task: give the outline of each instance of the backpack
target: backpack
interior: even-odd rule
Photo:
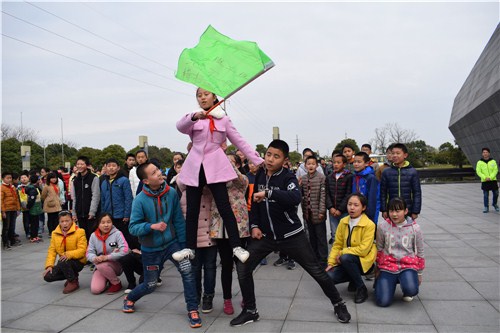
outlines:
[[[22,186],[18,188],[18,192],[21,208],[22,211],[26,211],[27,209],[28,200],[28,196],[25,191],[25,186]]]
[[[29,210],[30,215],[35,215],[35,216],[39,215],[43,213],[43,209],[42,204],[40,191],[36,186],[35,188],[37,192],[37,195],[35,199],[35,203],[34,204]],[[29,186],[33,186],[34,187],[33,185],[29,185]]]

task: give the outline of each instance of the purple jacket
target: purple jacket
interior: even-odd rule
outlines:
[[[192,121],[193,112],[182,117],[176,124],[178,130],[182,133],[189,135],[193,144],[191,149],[183,165],[180,173],[178,177],[185,185],[198,187],[200,168],[203,163],[207,183],[210,184],[222,182],[226,182],[238,178],[231,164],[221,146],[228,138],[250,161],[256,165],[262,164],[263,160],[258,154],[241,136],[232,123],[229,117],[226,116],[220,119],[214,119],[216,129],[211,133],[209,129],[209,119]]]

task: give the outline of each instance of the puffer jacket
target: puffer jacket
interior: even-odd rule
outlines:
[[[326,199],[325,176],[316,171],[313,175],[307,174],[302,176],[301,180],[301,184],[302,202],[301,200],[302,211],[304,215],[304,219],[309,223],[314,224],[318,224],[324,222],[326,218]],[[323,218],[318,217],[321,213]]]
[[[202,192],[198,222],[197,239],[197,248],[201,248],[208,247],[216,245],[215,241],[210,238],[211,211],[211,207],[213,198],[210,190],[205,186]],[[180,203],[183,215],[186,216],[187,208],[186,191],[186,187],[181,181],[176,181],[177,185],[182,194],[180,199]]]
[[[61,255],[65,254],[67,258],[77,260],[84,264],[86,263],[86,255],[87,242],[84,229],[78,228],[75,223],[73,223],[65,236],[62,231],[59,225],[56,228],[52,233],[52,235],[45,264],[45,269],[49,267],[53,267],[55,263],[57,255],[61,256]]]
[[[332,207],[339,211],[343,214],[347,212],[347,198],[352,191],[352,185],[353,177],[349,170],[344,169],[338,180],[334,171],[326,177],[326,207],[329,211]]]
[[[383,171],[380,186],[380,212],[386,212],[389,200],[395,197],[402,197],[406,202],[408,210],[408,214],[419,214],[421,210],[422,200],[422,195],[419,177],[416,169],[412,167],[407,160],[402,168],[392,165],[391,168],[387,168]]]
[[[1,189],[1,194],[0,198],[1,204],[1,208],[2,212],[13,211],[19,211],[21,208],[18,194],[16,188],[12,185],[8,185],[2,182]]]
[[[366,197],[368,201],[367,208],[365,212],[368,217],[376,224],[377,224],[378,217],[380,209],[379,202],[380,189],[379,188],[379,183],[374,174],[374,171],[372,167],[366,167],[365,169],[359,172],[354,172],[353,179],[352,189],[352,193],[361,193]]]
[[[113,218],[119,219],[122,218],[130,218],[132,204],[133,198],[133,194],[130,185],[129,179],[120,173],[116,177],[111,183],[109,177],[110,176],[105,176],[100,186],[101,190],[101,212],[111,214]]]
[[[389,219],[381,221],[378,225],[376,241],[378,253],[377,254],[377,265],[380,270],[387,271],[393,273],[398,273],[406,269],[412,269],[421,272],[425,268],[424,247],[424,243],[422,233],[419,225],[408,216],[402,226],[398,226]]]
[[[93,262],[94,258],[101,255],[107,255],[108,260],[116,260],[126,255],[129,251],[129,247],[121,231],[120,231],[115,227],[113,226],[108,235],[103,237],[96,233],[100,233],[99,228],[91,234],[86,253],[86,257],[89,262]]]

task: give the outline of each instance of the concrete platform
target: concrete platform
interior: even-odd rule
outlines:
[[[500,302],[499,280],[500,272],[500,213],[482,214],[482,194],[479,184],[448,184],[444,185],[423,185],[423,209],[419,221],[423,229],[426,246],[425,252],[427,264],[419,296],[411,303],[403,303],[399,289],[394,304],[388,308],[375,307],[370,281],[370,299],[366,302],[357,306],[353,301],[353,294],[347,292],[346,283],[338,287],[353,318],[349,324],[339,324],[333,314],[333,309],[319,287],[300,267],[293,271],[271,265],[278,256],[271,253],[268,266],[260,266],[255,273],[257,304],[261,317],[261,321],[236,328],[229,327],[229,321],[235,316],[227,316],[222,311],[222,294],[218,277],[213,313],[202,315],[203,325],[197,332],[430,332],[500,332]],[[121,313],[122,295],[91,295],[89,288],[91,273],[86,266],[80,277],[81,289],[70,295],[62,294],[63,282],[45,283],[41,277],[48,243],[30,244],[23,241],[23,246],[1,252],[1,322],[2,332],[192,332],[188,325],[180,277],[170,263],[162,273],[163,285],[154,293],[137,302],[135,314]],[[233,289],[235,311],[239,313],[240,294],[237,280],[234,272]],[[19,221],[16,231],[21,235],[23,230]],[[126,284],[124,276],[121,281]]]

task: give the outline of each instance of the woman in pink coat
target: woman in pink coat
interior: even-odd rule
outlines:
[[[182,170],[178,177],[186,187],[187,210],[186,219],[186,248],[173,254],[173,258],[178,261],[188,258],[193,259],[197,241],[198,222],[200,203],[203,188],[206,184],[212,193],[219,212],[224,222],[224,226],[228,235],[230,244],[233,249],[233,253],[241,262],[245,262],[250,254],[242,248],[237,227],[236,219],[230,205],[226,185],[225,183],[238,177],[221,146],[226,143],[227,138],[240,150],[245,154],[250,161],[256,165],[262,164],[263,160],[253,148],[244,140],[221,108],[216,108],[207,114],[208,110],[218,102],[216,95],[201,88],[197,88],[197,100],[199,105],[203,110],[188,114],[181,118],[177,123],[177,129],[182,133],[189,135],[192,142],[192,147],[183,165]]]

